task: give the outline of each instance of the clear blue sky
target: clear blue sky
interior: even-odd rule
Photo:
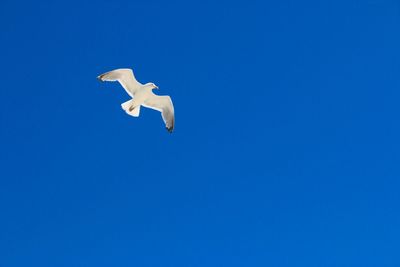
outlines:
[[[1,47],[0,134],[0,267],[33,266],[47,267],[78,266],[308,266],[400,266],[400,119],[399,98],[400,74],[400,3],[394,0],[281,1],[20,1],[2,0],[0,11]],[[143,108],[139,119],[127,116],[119,106],[129,98],[117,83],[98,83],[95,76],[120,66],[133,68],[139,81],[156,83],[161,88],[157,93],[171,95],[175,105],[176,125],[174,134],[167,134],[159,113]]]

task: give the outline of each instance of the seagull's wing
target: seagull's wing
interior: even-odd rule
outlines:
[[[118,81],[121,85],[132,98],[138,89],[143,85],[137,81],[131,69],[117,69],[100,75],[97,78],[102,81]]]
[[[168,96],[160,96],[153,94],[151,95],[153,96],[148,97],[142,105],[144,106],[161,112],[162,116],[163,119],[166,125],[166,129],[171,133],[173,131],[174,127],[174,109],[172,101],[170,97]]]

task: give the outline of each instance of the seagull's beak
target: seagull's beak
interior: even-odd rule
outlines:
[[[159,87],[157,86],[155,86],[155,89],[159,89]]]

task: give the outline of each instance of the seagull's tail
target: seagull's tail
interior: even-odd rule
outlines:
[[[132,100],[128,100],[130,101],[127,101],[121,104],[122,109],[129,115],[136,117],[139,117],[140,111],[140,105],[136,107],[131,111],[129,111],[130,105],[131,107]]]

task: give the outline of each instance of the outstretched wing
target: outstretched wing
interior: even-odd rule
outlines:
[[[118,81],[128,94],[132,97],[133,97],[136,92],[142,85],[142,84],[137,81],[131,69],[115,69],[117,70],[110,71],[100,75],[97,78],[102,81]]]
[[[142,105],[144,106],[161,112],[162,117],[166,125],[166,129],[171,133],[173,131],[174,127],[174,109],[172,101],[170,97],[168,96],[160,96],[153,94],[151,97],[147,98],[143,104]]]

